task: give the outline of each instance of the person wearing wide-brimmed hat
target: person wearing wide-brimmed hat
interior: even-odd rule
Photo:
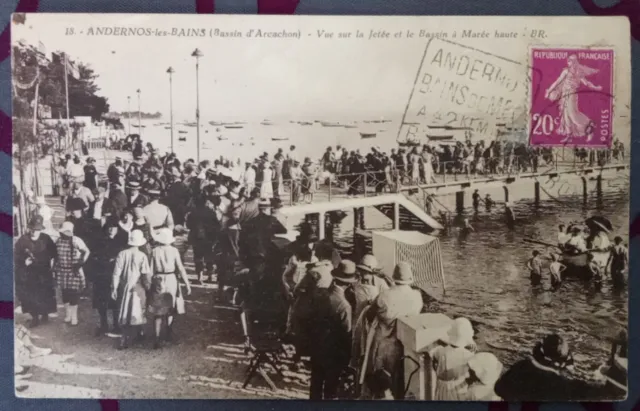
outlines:
[[[182,313],[176,311],[177,300],[181,295],[180,287],[178,281],[182,280],[186,285],[188,296],[192,291],[178,250],[172,245],[175,240],[173,236],[173,229],[163,228],[154,233],[155,240],[158,245],[153,248],[150,262],[152,275],[151,282],[151,287],[149,295],[149,312],[155,319],[155,337],[154,348],[159,348],[163,322],[166,321],[166,338],[171,340],[172,332],[173,315]]]
[[[572,254],[577,254],[587,251],[587,246],[586,241],[580,226],[571,226],[571,236],[565,244],[565,252]]]
[[[56,257],[54,266],[54,270],[58,285],[62,291],[62,299],[66,309],[65,322],[74,325],[78,325],[78,305],[80,294],[86,287],[86,280],[82,266],[86,263],[90,255],[89,249],[83,240],[74,234],[74,224],[69,221],[63,222],[59,231],[60,235],[56,242]]]
[[[469,375],[466,382],[468,386],[466,395],[463,400],[470,401],[501,401],[502,399],[495,394],[494,387],[496,382],[500,376],[503,368],[502,364],[493,353],[481,352],[474,355],[468,362],[468,371]]]
[[[440,339],[441,345],[432,350],[430,354],[435,372],[436,376],[436,383],[434,399],[442,401],[457,401],[464,400],[467,393],[468,362],[475,354],[474,330],[471,323],[468,319],[461,317],[455,319],[452,323],[449,329]]]
[[[546,335],[540,342],[536,343],[530,356],[515,363],[499,378],[495,385],[495,393],[506,401],[586,401],[598,399],[599,388],[585,381],[574,379],[566,375],[565,371],[571,369],[574,364],[573,356],[568,342],[562,335],[555,333]]]
[[[122,337],[120,343],[120,348],[127,348],[132,338],[141,331],[141,326],[146,324],[146,296],[150,288],[151,271],[148,258],[139,248],[147,243],[142,231],[133,230],[128,241],[128,248],[118,254],[112,276],[111,290],[113,299],[119,301],[119,310],[118,323],[123,329]]]
[[[402,345],[396,335],[396,320],[401,317],[419,314],[424,306],[420,292],[411,288],[414,279],[411,265],[406,262],[401,262],[396,265],[393,275],[394,285],[381,293],[362,316],[367,316],[370,321],[377,320],[377,326],[372,329],[373,335],[370,345],[369,356],[364,359],[364,382],[374,373],[380,369],[384,369],[391,374],[393,384],[391,390],[395,399],[402,399],[404,395],[403,374],[401,363],[403,352]]]
[[[14,246],[15,283],[16,295],[23,312],[32,315],[32,325],[36,325],[43,321],[48,320],[48,315],[57,312],[54,279],[51,268],[51,264],[56,255],[55,245],[50,236],[42,232],[44,228],[43,219],[40,215],[35,215],[29,222],[27,232],[20,237]]]

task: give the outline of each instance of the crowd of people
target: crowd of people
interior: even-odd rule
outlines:
[[[276,237],[288,231],[279,215],[283,180],[296,174],[300,164],[293,145],[286,155],[280,149],[271,159],[268,153],[241,168],[237,162],[225,160],[195,162],[179,160],[175,154],[161,155],[151,147],[144,149],[139,138],[133,141],[133,162],[127,164],[119,157],[110,165],[103,179],[96,170],[93,157],[83,161],[78,154],[60,160],[61,199],[67,212],[64,223],[54,231],[51,212],[41,199],[35,199],[36,208],[27,230],[15,244],[16,292],[24,313],[32,315],[32,327],[49,320],[49,315],[56,312],[56,287],[60,288],[65,309],[64,322],[74,327],[82,320],[78,310],[79,298],[89,285],[92,290],[93,307],[99,312],[98,336],[110,331],[122,334],[118,347],[124,350],[144,338],[147,321],[153,324],[153,348],[158,349],[173,339],[174,316],[186,313],[184,297],[192,291],[184,265],[187,248],[192,247],[197,282],[217,282],[219,302],[239,307],[246,350],[252,351],[252,340],[263,331],[256,329],[272,323],[295,348],[295,361],[309,357],[311,399],[332,399],[346,396],[340,389],[347,379],[354,382],[350,397],[403,399],[407,391],[403,365],[403,347],[396,335],[397,319],[425,311],[422,292],[412,287],[414,276],[410,263],[398,262],[391,278],[382,274],[375,256],[367,254],[358,263],[342,258],[330,240],[319,240],[312,222],[301,223],[296,240],[283,246]],[[571,361],[567,342],[558,334],[546,336],[529,357],[502,374],[502,365],[492,353],[477,352],[472,325],[466,318],[457,318],[432,352],[437,400],[504,400],[579,399],[589,394],[589,385],[562,375]],[[375,148],[364,158],[357,152],[327,150],[319,168],[308,173],[350,174],[356,165],[394,164],[393,169],[426,182],[434,169],[446,172],[448,165],[435,167],[430,146],[420,151],[415,147],[408,158],[402,149],[388,156]],[[465,161],[463,144],[460,168],[469,173],[501,166],[496,162]],[[617,350],[609,364],[612,371],[627,353]],[[305,159],[301,170],[314,168],[311,159]],[[289,189],[297,191],[298,180],[293,178]],[[300,181],[301,193],[310,188]]]

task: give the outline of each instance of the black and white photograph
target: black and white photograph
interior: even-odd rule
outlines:
[[[18,397],[105,399],[272,399],[462,401],[620,401],[627,397],[628,272],[631,75],[629,21],[619,17],[425,17],[73,14],[14,14],[11,20],[15,323],[15,390]]]

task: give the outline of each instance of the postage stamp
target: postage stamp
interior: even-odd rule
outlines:
[[[610,49],[568,48],[531,48],[532,81],[530,86],[541,91],[538,98],[532,100],[529,118],[530,145],[552,146],[609,147],[612,141],[613,129],[613,89],[614,51]]]

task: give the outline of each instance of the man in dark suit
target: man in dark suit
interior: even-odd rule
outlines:
[[[149,202],[147,198],[140,191],[140,183],[136,181],[130,181],[128,184],[129,193],[128,198],[127,209],[130,211],[137,207],[144,208]]]
[[[110,201],[111,205],[113,209],[113,213],[116,221],[119,221],[122,216],[127,208],[128,204],[128,199],[122,187],[121,181],[117,181],[113,183],[112,182],[108,197]]]
[[[351,306],[345,297],[344,290],[348,286],[348,281],[334,281],[331,275],[321,275],[317,270],[309,270],[308,275],[316,277],[315,287],[311,289],[310,300],[311,309],[307,319],[309,326],[309,343],[311,366],[310,400],[337,399],[340,377],[343,371],[349,365],[351,348],[352,312]],[[338,273],[338,278],[347,278],[347,274]],[[331,253],[327,252],[323,259],[329,258]]]

